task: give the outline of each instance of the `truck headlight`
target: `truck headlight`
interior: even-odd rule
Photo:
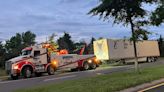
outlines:
[[[50,62],[52,63],[51,64],[56,67],[57,66],[57,62],[58,61],[54,60]]]
[[[12,68],[14,69],[18,69],[19,68],[18,65],[16,65]]]
[[[92,60],[88,60],[88,63],[92,63]]]
[[[56,65],[58,63],[55,61],[53,61],[53,65]]]

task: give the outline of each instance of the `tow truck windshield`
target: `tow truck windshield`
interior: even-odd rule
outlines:
[[[31,50],[23,50],[22,52],[22,56],[26,55],[30,55],[31,54]]]

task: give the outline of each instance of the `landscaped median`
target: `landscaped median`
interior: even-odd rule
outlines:
[[[99,75],[95,77],[91,77],[86,79],[82,79],[67,81],[57,84],[51,84],[37,87],[25,89],[16,90],[15,92],[110,92],[119,91],[123,89],[124,89],[141,84],[162,78],[164,78],[164,65],[162,65],[158,66],[149,68],[142,69],[140,73],[137,73],[131,70],[132,71],[128,71],[120,73],[115,73],[107,75]]]
[[[6,76],[6,74],[5,70],[0,68],[0,78],[2,76]]]
[[[5,70],[0,68],[0,81],[5,80],[9,79],[8,78],[8,77]]]

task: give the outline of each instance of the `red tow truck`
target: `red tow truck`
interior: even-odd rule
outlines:
[[[34,74],[37,76],[41,76],[43,72],[44,73],[48,73],[49,75],[53,75],[56,70],[62,69],[66,69],[66,68],[70,69],[74,69],[85,70],[94,69],[99,66],[99,62],[100,63],[96,58],[95,55],[88,55],[72,54],[68,54],[67,50],[60,50],[60,51],[53,48],[52,48],[51,44],[49,44],[45,43],[47,44],[43,44],[27,47],[22,50],[22,52],[21,56],[16,57],[6,61],[5,67],[7,72],[11,77],[13,79],[17,79],[20,77],[18,76],[23,76],[25,78],[30,78]],[[82,53],[83,52],[85,47],[83,48],[82,48],[80,53]],[[52,53],[48,50],[51,49],[55,54]]]

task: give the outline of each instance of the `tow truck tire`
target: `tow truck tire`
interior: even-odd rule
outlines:
[[[47,69],[48,74],[50,75],[54,75],[55,71],[56,70],[52,67],[50,65]]]
[[[90,67],[88,62],[84,62],[83,67],[84,70],[88,70],[89,68]]]
[[[24,78],[28,78],[32,77],[32,69],[30,67],[26,66],[25,68],[24,66],[22,73]]]
[[[93,61],[90,66],[91,69],[96,69],[97,66]]]
[[[16,76],[10,75],[12,80],[16,80],[20,77],[17,75]]]

